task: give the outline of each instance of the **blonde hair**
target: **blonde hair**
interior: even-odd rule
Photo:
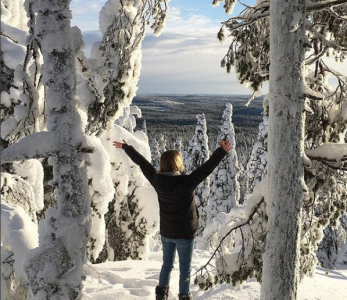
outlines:
[[[183,160],[181,155],[178,151],[174,150],[168,150],[161,155],[160,162],[160,172],[175,172],[177,171],[182,172],[184,169]]]

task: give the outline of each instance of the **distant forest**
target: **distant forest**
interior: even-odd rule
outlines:
[[[138,106],[142,111],[142,119],[137,120],[138,128],[141,128],[145,119],[146,123],[149,139],[156,137],[161,134],[165,136],[168,142],[167,148],[173,148],[173,144],[177,137],[181,135],[185,149],[194,132],[196,123],[196,115],[204,113],[207,121],[210,151],[215,150],[216,140],[220,129],[223,111],[225,108],[225,104],[229,102],[233,105],[233,120],[236,136],[236,144],[237,152],[240,153],[244,164],[250,154],[258,132],[258,126],[262,119],[262,96],[253,100],[249,107],[245,107],[249,96],[190,95],[166,95],[144,94],[135,97],[133,104]]]

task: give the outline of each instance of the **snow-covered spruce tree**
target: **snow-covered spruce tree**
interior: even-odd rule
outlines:
[[[133,134],[116,125],[114,129],[104,134],[102,138],[102,142],[109,155],[112,166],[111,176],[115,186],[116,192],[114,200],[109,204],[109,211],[106,215],[107,241],[106,239],[107,253],[106,258],[110,260],[143,259],[149,251],[150,238],[155,235],[158,230],[159,218],[157,197],[154,190],[142,173],[137,165],[132,162],[123,151],[115,150],[110,141],[124,139],[128,143],[133,146],[148,159],[150,158],[150,152],[148,144],[148,138],[142,131],[138,131]]]
[[[159,144],[157,140],[157,138],[154,138],[150,140],[151,159],[151,161],[153,165],[156,169],[159,169],[160,157],[161,154],[159,150]]]
[[[210,155],[208,145],[208,141],[206,120],[204,114],[196,115],[197,121],[197,126],[196,124],[195,134],[189,142],[188,148],[185,157],[185,162],[186,172],[189,174],[204,163],[208,159]],[[199,214],[199,228],[197,232],[197,236],[201,235],[204,229],[210,220],[209,204],[210,188],[210,178],[208,177],[195,189],[195,198]]]
[[[228,102],[222,116],[222,125],[220,129],[220,133],[217,138],[216,144],[216,148],[220,146],[220,139],[229,139],[233,147],[233,148],[230,154],[222,160],[222,161],[217,167],[212,174],[211,179],[210,209],[212,219],[221,212],[228,213],[232,207],[237,207],[240,196],[240,188],[238,180],[239,174],[239,169],[238,159],[236,151],[235,133],[232,118],[233,108],[231,104]]]
[[[168,149],[166,149],[167,145],[167,140],[165,135],[164,134],[160,134],[158,137],[158,144],[159,148],[158,148],[160,155]]]
[[[88,132],[101,134],[103,130],[107,130],[122,112],[122,108],[130,105],[137,89],[137,84],[140,74],[142,53],[141,50],[142,41],[145,34],[147,24],[151,23],[151,28],[156,36],[160,35],[165,27],[165,22],[168,10],[168,4],[169,0],[146,0],[142,1],[134,0],[108,0],[105,4],[100,13],[99,25],[103,38],[101,42],[97,42],[93,44],[91,54],[91,60],[87,60],[81,51],[78,56],[79,66],[89,92],[79,95],[80,98],[85,105],[88,111]]]
[[[183,142],[182,137],[179,136],[179,138],[178,136],[174,142],[174,150],[175,150],[181,153],[182,156],[183,154]]]
[[[345,165],[346,145],[341,143],[346,131],[346,89],[344,76],[328,67],[324,57],[331,49],[337,58],[343,60],[346,47],[345,21],[342,17],[346,12],[345,0],[311,2],[297,1],[282,3],[271,1],[271,13],[269,1],[258,1],[254,7],[247,7],[239,16],[231,18],[225,22],[218,35],[220,39],[225,39],[225,30],[228,29],[234,37],[228,52],[221,64],[229,70],[234,65],[241,82],[249,84],[256,93],[271,74],[269,113],[269,146],[268,172],[271,168],[269,190],[260,192],[257,184],[253,192],[262,195],[259,200],[246,205],[245,210],[249,212],[243,220],[242,224],[236,222],[229,232],[246,229],[253,222],[253,218],[258,216],[261,201],[270,203],[268,211],[262,210],[262,225],[269,218],[268,237],[263,227],[262,239],[254,238],[254,232],[247,233],[243,232],[243,246],[237,252],[237,268],[232,257],[227,265],[223,267],[220,279],[236,283],[251,277],[263,278],[262,299],[295,299],[298,275],[310,274],[316,260],[314,254],[323,231],[330,219],[335,220],[346,208]],[[324,93],[312,90],[307,70],[312,67],[324,67],[325,72],[337,78],[339,83],[336,91],[330,91],[329,103],[323,103]],[[320,121],[312,125],[328,139],[304,145],[304,136],[309,142],[307,123],[304,127],[304,114],[313,113],[312,117]],[[317,163],[321,163],[321,177],[324,181],[315,179],[314,170],[308,170]],[[286,205],[291,205],[290,219],[278,217],[283,209],[290,209]],[[265,235],[268,249],[263,270],[261,266],[265,243]],[[255,247],[249,249],[245,246],[248,239],[253,239]],[[213,257],[217,257],[222,248],[222,240]],[[327,106],[332,113],[327,121],[325,110]],[[299,220],[302,224],[301,243],[299,243],[300,229]],[[291,91],[278,93],[278,89],[287,88]],[[226,1],[226,9],[236,1]],[[311,161],[307,160],[303,150],[304,146]],[[291,52],[297,59],[288,60]],[[271,56],[269,52],[270,32],[271,32]],[[315,183],[319,183],[319,189],[314,192]],[[209,281],[199,282],[204,288]],[[313,104],[320,106],[317,110],[313,110]],[[304,218],[299,219],[301,207]],[[301,257],[298,264],[299,244]],[[304,49],[308,50],[305,62]],[[287,13],[293,8],[297,13]],[[269,22],[274,29],[269,31]],[[287,61],[289,66],[280,66]],[[276,230],[273,224],[277,217]],[[320,47],[314,47],[315,40]],[[272,68],[269,74],[270,58]],[[303,167],[304,160],[306,168],[305,173]],[[310,33],[305,36],[305,29]],[[277,21],[282,25],[275,26]],[[330,127],[322,126],[323,122]],[[279,130],[287,122],[287,126]],[[278,278],[286,278],[283,282]],[[262,181],[267,181],[267,176]],[[275,174],[277,178],[271,178]]]
[[[79,76],[78,94],[80,106],[86,113],[88,119],[87,124],[87,133],[100,135],[108,130],[114,132],[113,125],[114,121],[120,117],[119,123],[133,132],[136,124],[133,114],[139,114],[139,110],[135,107],[129,107],[137,89],[137,84],[141,66],[141,45],[144,37],[146,24],[153,20],[151,27],[157,36],[164,28],[168,8],[167,1],[150,0],[146,1],[132,1],[108,0],[100,13],[99,24],[104,40],[94,43],[91,53],[91,59],[87,59],[81,50],[77,56],[77,68]],[[110,214],[121,205],[115,201],[123,201],[117,198],[117,192],[115,196],[107,199],[109,211],[105,217],[105,202],[95,206],[92,197],[93,227],[96,222],[102,226],[100,219],[106,218],[106,232],[113,232],[120,227],[112,228],[113,224],[118,224],[122,221],[117,219],[115,223],[110,222]],[[104,243],[103,252],[99,261],[103,261],[109,257],[114,260],[115,255],[111,255],[107,250],[108,237],[105,244],[104,235],[97,234],[93,237],[93,233],[101,232],[101,227],[92,230],[88,249],[94,249],[88,255],[93,262],[98,258],[96,249],[100,249],[100,243]],[[108,155],[113,158],[112,153],[105,143],[113,143],[110,139],[103,139],[103,147],[107,149]],[[118,173],[111,171],[113,185],[119,182]],[[134,200],[131,206],[133,211],[141,211]],[[118,245],[115,239],[121,235],[121,230],[119,235],[113,235],[114,245]],[[133,190],[129,189],[130,193],[125,199],[131,198]],[[137,222],[135,213],[130,222]],[[96,177],[89,182],[93,188]],[[118,243],[123,245],[123,249],[131,246]],[[144,233],[143,242],[148,238]],[[113,164],[113,168],[119,168]],[[139,244],[134,243],[133,247]]]
[[[46,89],[46,101],[48,114],[48,132],[38,132],[23,138],[18,142],[2,151],[2,163],[27,159],[50,156],[53,161],[54,182],[57,187],[58,209],[50,208],[47,212],[45,218],[40,224],[40,232],[39,247],[28,252],[25,264],[25,271],[28,278],[31,292],[41,299],[75,299],[79,297],[82,289],[83,266],[90,225],[90,206],[86,167],[86,142],[83,129],[76,102],[76,85],[75,54],[79,49],[80,45],[74,43],[70,22],[71,14],[69,10],[69,1],[62,1],[58,3],[52,3],[44,1],[27,1],[26,5],[31,5],[32,12],[36,14],[35,31],[35,36],[40,42],[45,68],[42,78]]]
[[[42,55],[37,40],[34,36],[32,20],[27,18],[24,6],[24,1],[5,1],[1,1],[1,50],[0,59],[1,69],[0,73],[1,81],[0,85],[1,91],[1,150],[5,149],[27,135],[44,130],[45,126],[43,95],[43,87],[41,76]],[[38,243],[37,217],[43,208],[43,170],[41,162],[35,158],[29,160],[5,164],[1,164],[1,200],[3,204],[1,210],[2,220],[10,218],[3,229],[3,233],[6,238],[2,239],[1,254],[3,266],[7,271],[2,273],[2,298],[10,299],[22,299],[27,292],[27,281],[23,265],[23,257],[27,250],[37,247]],[[23,228],[19,228],[17,223],[11,221],[12,218],[22,220]],[[23,230],[23,234],[19,237],[22,242],[16,240],[16,230]],[[26,10],[31,12],[31,5]]]
[[[344,245],[347,241],[347,237],[346,232],[342,226],[339,222],[334,228],[330,225],[324,229],[324,238],[318,246],[317,257],[320,263],[324,268],[331,269],[336,269],[335,263],[338,257],[340,251]]]
[[[255,186],[263,179],[266,174],[267,158],[267,148],[268,126],[268,116],[266,116],[264,110],[263,121],[259,125],[259,130],[256,143],[254,145],[252,151],[251,156],[247,164],[246,173],[247,178],[246,181],[246,193],[245,200],[251,195],[253,191]]]
[[[148,133],[146,120],[143,120],[141,127],[141,129],[140,130],[144,132],[146,135]]]

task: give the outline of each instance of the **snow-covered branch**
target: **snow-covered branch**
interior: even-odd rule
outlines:
[[[146,29],[146,25],[153,19],[152,29],[157,37],[163,31],[168,11],[168,1],[164,0],[128,1],[125,3],[113,0],[108,0],[100,13],[100,29],[103,35],[103,39],[99,45],[99,51],[96,58],[101,62],[98,72],[102,79],[102,83],[96,88],[101,96],[100,98],[96,93],[96,101],[90,104],[88,111],[88,131],[99,134],[104,130],[110,127],[121,113],[123,108],[130,105],[137,90],[137,84],[140,75],[142,54],[141,49],[142,41],[144,37]],[[95,91],[95,85],[93,81],[89,80],[89,85],[91,85],[91,90]]]
[[[263,4],[260,8],[260,5],[253,7],[247,7],[243,12],[243,13],[238,16],[230,18],[226,21],[221,23],[225,25],[230,25],[231,29],[234,30],[243,27],[248,26],[261,19],[266,18],[270,16],[270,6]],[[347,0],[330,0],[319,2],[313,2],[308,0],[306,7],[306,13],[316,12],[321,10],[328,9],[335,7],[340,5],[347,4]],[[242,21],[239,23],[236,21]],[[263,3],[266,1],[262,2]]]
[[[333,48],[340,51],[347,51],[347,48],[342,46],[336,42],[332,40],[327,40],[324,35],[320,33],[315,29],[314,28],[313,24],[308,24],[307,26],[306,24],[306,29],[312,33],[315,36],[325,45],[331,48]]]
[[[259,208],[264,202],[264,198],[262,198],[253,209],[250,215],[245,219],[235,224],[224,236],[220,241],[218,245],[209,259],[206,264],[201,267],[192,275],[190,276],[193,276],[201,272],[209,266],[211,262],[216,256],[220,251],[223,243],[226,238],[233,232],[251,223],[253,217],[257,212]]]
[[[307,150],[305,151],[308,158],[312,160],[320,160],[330,162],[340,162],[347,161],[347,144],[343,143],[326,143],[312,150]]]
[[[238,207],[234,209],[225,217],[229,220],[223,226],[223,230],[217,235],[221,236],[215,250],[206,264],[198,269],[192,276],[196,275],[195,282],[201,288],[207,289],[215,284],[225,282],[235,285],[244,281],[250,276],[255,277],[259,280],[261,279],[261,264],[257,263],[264,251],[266,230],[266,213],[267,177],[264,177],[262,181],[255,187],[252,194],[248,199],[246,205],[240,212]],[[209,272],[209,266],[213,268],[212,261],[215,258],[217,273],[214,277]]]
[[[345,0],[329,0],[317,2],[313,2],[309,0],[306,0],[306,9],[308,12],[312,12],[322,10],[328,8],[329,8],[340,5],[347,4],[347,1]]]
[[[303,96],[309,98],[313,100],[323,100],[325,96],[309,88],[306,84],[302,82],[302,90]]]
[[[1,151],[1,164],[7,163],[15,161],[25,160],[35,158],[41,158],[51,156],[55,154],[57,150],[55,142],[55,134],[52,132],[39,132],[23,138],[18,142],[7,148]]]

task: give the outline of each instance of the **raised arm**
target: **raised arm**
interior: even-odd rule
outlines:
[[[123,149],[125,152],[135,164],[139,165],[144,175],[149,181],[152,185],[153,181],[153,178],[156,173],[156,169],[153,167],[151,163],[147,161],[148,160],[133,148],[135,147],[130,146],[123,140],[124,143],[114,141],[113,144],[117,149]]]
[[[221,146],[214,151],[214,152],[208,160],[189,175],[188,176],[190,184],[192,189],[195,189],[202,181],[208,177],[222,160],[230,151],[232,148],[231,144],[229,140],[221,140]]]

